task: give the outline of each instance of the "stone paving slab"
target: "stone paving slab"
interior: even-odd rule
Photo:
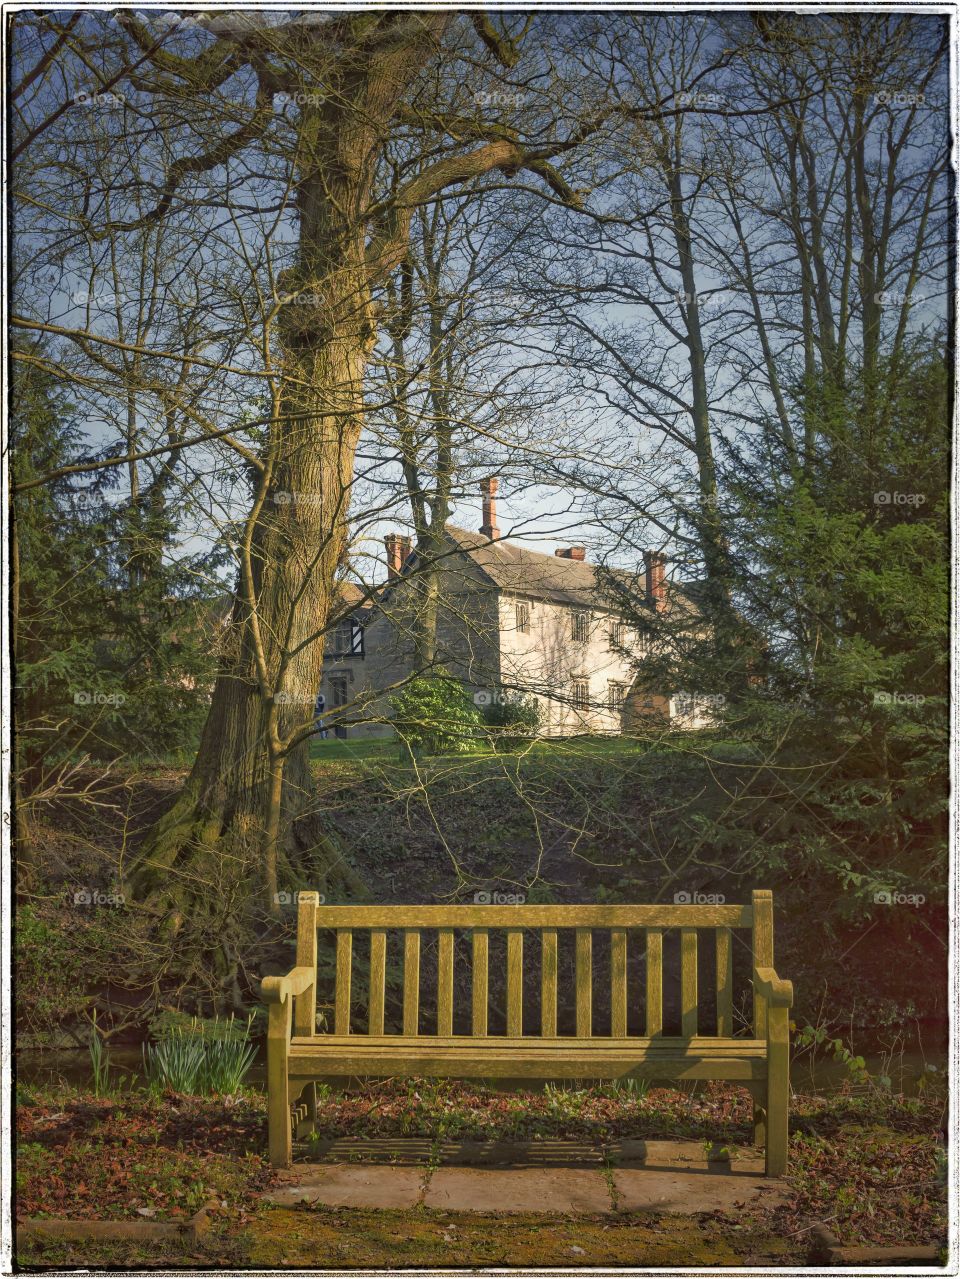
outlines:
[[[773,1206],[785,1200],[782,1183],[746,1172],[717,1173],[692,1166],[684,1170],[668,1171],[646,1167],[642,1169],[618,1169],[612,1174],[617,1196],[617,1207],[620,1212],[655,1212],[688,1214],[715,1211],[729,1211],[763,1196],[764,1206]]]
[[[403,1143],[335,1143],[340,1153],[349,1144],[354,1157],[363,1152],[384,1162],[343,1162],[297,1164],[280,1174],[281,1185],[264,1196],[271,1203],[288,1206],[305,1201],[331,1207],[380,1208],[412,1208],[418,1205],[453,1212],[608,1214],[615,1212],[694,1213],[734,1210],[751,1201],[771,1207],[785,1200],[784,1182],[763,1177],[763,1158],[751,1150],[729,1163],[708,1158],[703,1145],[697,1142],[624,1140],[606,1149],[614,1162],[609,1174],[596,1164],[596,1151],[579,1143],[522,1143],[444,1143],[445,1153],[454,1157],[431,1170],[421,1149],[400,1151]],[[419,1165],[408,1162],[415,1152],[423,1157]]]
[[[574,1213],[584,1214],[609,1213],[613,1207],[608,1184],[602,1173],[593,1169],[571,1169],[563,1168],[503,1170],[447,1167],[435,1171],[427,1187],[424,1199],[425,1206],[455,1212]]]
[[[318,1166],[300,1166],[294,1169],[291,1179],[280,1188],[267,1192],[266,1197],[269,1202],[287,1206],[305,1201],[332,1207],[383,1208],[413,1208],[420,1200],[423,1182],[427,1169],[416,1167],[396,1167],[376,1165],[354,1165],[333,1164]]]

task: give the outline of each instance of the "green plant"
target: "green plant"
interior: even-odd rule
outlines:
[[[642,1099],[649,1093],[650,1083],[648,1079],[629,1076],[610,1081],[608,1088],[615,1095],[625,1095],[634,1099]]]
[[[97,1024],[97,1013],[94,1009],[91,1019],[91,1032],[88,1044],[91,1066],[94,1095],[99,1097],[105,1094],[109,1089],[110,1054],[105,1038],[100,1031]]]
[[[845,1067],[852,1082],[859,1085],[868,1084],[872,1079],[870,1072],[866,1069],[864,1057],[853,1054],[840,1038],[830,1036],[823,1026],[806,1025],[797,1032],[795,1045],[798,1050],[807,1048],[818,1049],[832,1056]]]
[[[253,1018],[252,1013],[244,1028],[237,1028],[233,1015],[226,1023],[203,1023],[196,1021],[189,1027],[177,1026],[156,1043],[144,1045],[143,1054],[145,1074],[151,1086],[158,1090],[168,1088],[183,1094],[204,1095],[236,1092],[253,1062],[256,1050],[249,1033]]]
[[[414,752],[421,750],[429,754],[447,754],[468,752],[479,743],[482,714],[464,685],[444,674],[439,673],[431,677],[416,677],[391,698],[392,721],[399,737]]]

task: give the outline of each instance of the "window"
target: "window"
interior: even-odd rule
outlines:
[[[586,679],[578,679],[573,681],[573,695],[572,697],[574,709],[581,711],[586,711],[589,707],[590,694],[589,683]]]
[[[529,607],[527,603],[521,602],[516,604],[516,632],[526,634],[529,632]]]
[[[613,681],[608,681],[608,706],[610,711],[616,713],[620,713],[623,709],[627,693],[627,685],[621,682]]]
[[[333,650],[335,655],[346,655],[352,652],[353,624],[349,618],[340,622],[335,629],[334,636]]]
[[[363,644],[363,628],[354,617],[340,621],[333,631],[332,656],[362,656],[364,651]]]
[[[579,642],[587,642],[589,635],[589,623],[588,614],[584,612],[577,612],[572,615],[571,620],[571,636],[574,641]]]
[[[611,623],[610,632],[610,642],[612,647],[619,649],[623,647],[625,643],[626,633],[626,625],[621,621],[615,621]]]

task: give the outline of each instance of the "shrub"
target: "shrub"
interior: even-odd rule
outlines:
[[[485,722],[492,729],[491,740],[497,750],[514,750],[538,736],[541,724],[541,705],[534,696],[519,695],[508,699],[502,699],[486,707],[484,713]]]
[[[89,998],[86,992],[84,957],[69,934],[41,917],[32,905],[24,905],[17,910],[15,928],[15,954],[17,1022],[19,1032],[29,1036],[37,1042],[55,1044],[64,1034],[64,1025],[87,1005]]]
[[[477,744],[484,718],[464,685],[443,673],[430,677],[419,677],[412,680],[399,692],[392,697],[393,723],[399,737],[413,750],[422,750],[430,754],[466,753]]]

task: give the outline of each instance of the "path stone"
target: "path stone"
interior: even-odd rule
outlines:
[[[769,1207],[785,1201],[785,1189],[781,1182],[747,1171],[717,1172],[702,1159],[699,1167],[692,1164],[673,1170],[656,1169],[649,1166],[637,1169],[617,1169],[614,1173],[618,1210],[622,1212],[639,1212],[644,1211],[687,1214],[717,1211],[729,1211],[744,1203],[763,1197],[764,1206]]]
[[[424,1199],[424,1206],[456,1212],[571,1213],[608,1213],[613,1210],[608,1186],[602,1174],[594,1169],[574,1169],[556,1168],[499,1170],[455,1167],[443,1167],[435,1171],[427,1187]]]
[[[400,1164],[343,1162],[344,1142],[335,1143],[341,1161],[328,1163],[299,1163],[280,1174],[281,1186],[265,1193],[267,1201],[287,1207],[302,1202],[349,1208],[412,1208],[422,1201],[427,1207],[453,1212],[576,1214],[608,1214],[617,1211],[690,1214],[735,1211],[738,1205],[757,1201],[770,1208],[786,1200],[785,1183],[763,1177],[763,1157],[749,1150],[729,1164],[708,1159],[701,1142],[627,1140],[606,1148],[613,1161],[614,1202],[606,1175],[595,1164],[597,1149],[578,1143],[444,1143],[443,1154],[451,1161],[430,1172],[421,1141],[401,1151],[402,1142],[349,1143],[352,1152],[401,1160]],[[424,1160],[417,1166],[405,1161],[419,1154]],[[501,1166],[507,1159],[516,1161],[511,1167]]]
[[[287,1206],[305,1201],[332,1207],[383,1208],[412,1208],[418,1204],[425,1172],[424,1168],[371,1165],[354,1165],[332,1164],[316,1166],[297,1165],[292,1180],[280,1188],[269,1191],[265,1197],[269,1202]]]

